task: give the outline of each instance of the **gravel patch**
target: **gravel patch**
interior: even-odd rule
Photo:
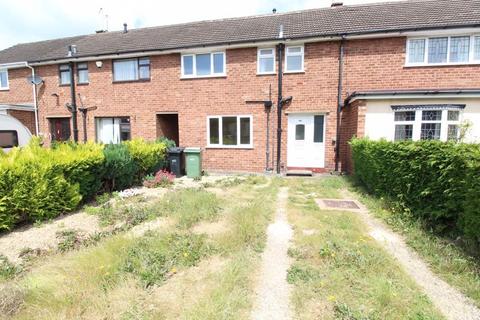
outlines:
[[[85,235],[89,235],[102,230],[97,217],[83,212],[78,212],[68,215],[59,217],[51,222],[47,222],[39,226],[28,226],[17,229],[0,237],[0,254],[4,255],[11,261],[15,263],[21,262],[20,253],[26,248],[43,251],[56,248],[59,241],[57,237],[57,232],[68,229],[74,229]]]
[[[403,237],[392,231],[380,221],[372,216],[364,206],[359,214],[370,230],[369,235],[378,242],[401,264],[404,269],[416,282],[423,290],[433,303],[443,314],[448,320],[480,320],[480,310],[474,305],[472,301],[433,273],[417,253],[408,247]],[[346,192],[346,196],[351,195]]]
[[[288,197],[288,188],[280,188],[278,196],[277,209],[274,223],[270,224],[267,230],[267,242],[265,250],[262,256],[261,268],[258,277],[255,295],[254,307],[251,316],[252,319],[265,320],[269,319],[282,320],[292,319],[290,304],[290,297],[291,287],[287,282],[287,270],[292,262],[287,253],[290,241],[293,235],[292,227],[288,223],[286,213],[286,204]]]
[[[146,232],[150,231],[154,231],[158,230],[165,229],[173,225],[174,221],[169,218],[161,217],[154,220],[145,222],[138,225],[132,228],[129,232],[132,236],[137,237],[143,236]]]

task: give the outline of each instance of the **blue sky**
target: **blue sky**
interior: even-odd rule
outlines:
[[[269,13],[274,7],[279,12],[329,6],[333,0],[237,0],[233,1],[217,0],[177,0],[173,1],[159,0],[140,0],[130,1],[108,0],[91,0],[75,1],[76,5],[72,6],[73,1],[65,0],[0,0],[0,50],[19,43],[44,40],[91,33],[101,26],[104,21],[101,17],[108,14],[108,29],[112,31],[121,29],[124,22],[128,23],[130,28],[144,27],[201,20]],[[382,0],[343,0],[344,4],[353,4],[377,2]],[[99,14],[100,8],[103,8],[103,13]]]

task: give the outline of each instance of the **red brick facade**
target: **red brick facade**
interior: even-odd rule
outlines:
[[[257,48],[226,49],[226,78],[180,79],[180,53],[151,56],[151,80],[143,82],[112,83],[112,61],[100,59],[104,65],[99,69],[93,61],[89,62],[89,85],[77,85],[76,91],[83,97],[84,106],[97,106],[97,110],[88,113],[87,132],[89,141],[95,139],[95,117],[129,116],[131,120],[131,137],[142,137],[146,139],[155,139],[166,129],[158,119],[158,114],[178,113],[179,145],[187,147],[203,147],[203,166],[207,170],[241,171],[260,172],[265,170],[266,114],[262,104],[247,104],[247,100],[267,100],[270,85],[274,102],[277,94],[277,75],[257,75]],[[405,49],[406,37],[346,41],[343,92],[343,98],[356,90],[423,88],[469,88],[480,84],[479,68],[474,66],[436,67],[405,68]],[[305,73],[284,74],[283,96],[293,96],[293,103],[286,108],[282,121],[282,154],[281,167],[286,168],[288,114],[298,112],[311,112],[326,113],[325,156],[325,170],[333,170],[335,163],[336,112],[337,106],[339,41],[305,43]],[[207,149],[207,115],[253,115],[253,149]],[[71,117],[65,106],[70,100],[70,87],[59,85],[58,65],[36,66],[36,72],[46,81],[40,86],[38,95],[40,130],[46,141],[50,141],[49,130],[49,117]],[[359,105],[345,107],[341,120],[341,158],[343,170],[349,168],[347,141],[354,135],[360,135],[363,127]],[[31,71],[27,69],[11,69],[9,73],[10,91],[0,91],[0,103],[32,102],[32,90],[25,80]],[[274,107],[271,115],[270,138],[271,153],[276,154],[276,108]],[[82,118],[78,115],[80,141],[83,137]]]
[[[19,120],[22,124],[26,126],[33,135],[36,131],[34,111],[11,110],[7,110],[7,114],[14,117]]]

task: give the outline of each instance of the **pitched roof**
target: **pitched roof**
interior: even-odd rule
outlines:
[[[467,27],[480,27],[480,0],[412,0],[410,1],[390,2],[373,4],[314,9],[285,13],[204,21],[156,27],[132,29],[125,33],[121,31],[101,33],[16,45],[0,52],[0,64],[23,61],[36,62],[66,58],[68,45],[76,44],[78,52],[77,57],[159,50],[167,50],[273,40],[277,39],[280,25],[284,25],[284,38],[289,39],[304,39],[302,38],[387,32]]]

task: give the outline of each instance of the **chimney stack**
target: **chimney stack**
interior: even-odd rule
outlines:
[[[333,1],[331,5],[332,8],[339,7],[343,6],[343,2],[339,1]]]
[[[127,23],[125,23],[123,24],[124,30],[123,28],[123,33],[127,33],[128,32]]]
[[[277,10],[276,8],[273,8],[272,13],[275,14],[276,14]]]

